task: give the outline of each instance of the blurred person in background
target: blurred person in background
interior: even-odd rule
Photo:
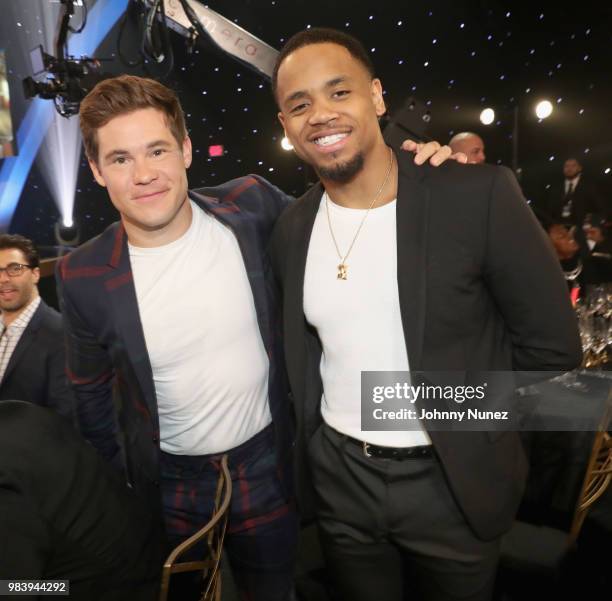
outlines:
[[[74,429],[69,423],[50,410],[27,402],[5,400],[0,406],[0,579],[22,583],[33,579],[68,580],[70,601],[152,601],[158,597],[160,568],[162,562],[161,523],[123,480]],[[43,597],[14,592],[20,599],[35,600]]]
[[[31,240],[18,235],[2,234],[0,241],[0,400],[14,399],[26,401],[51,408],[69,419],[73,420],[73,395],[65,373],[65,356],[62,317],[41,299],[38,290],[38,283],[40,279],[39,256]]]
[[[597,188],[588,176],[583,173],[583,166],[577,158],[568,158],[563,164],[563,179],[550,187],[543,203],[542,208],[552,220],[558,223],[563,223],[570,226],[575,225],[582,228],[588,215],[593,214],[601,215],[604,219],[608,217],[606,204]],[[579,239],[578,241],[583,247],[583,241]]]
[[[450,147],[453,153],[461,152],[467,155],[469,164],[483,164],[486,159],[484,142],[480,136],[472,132],[460,132],[452,137],[448,144]]]

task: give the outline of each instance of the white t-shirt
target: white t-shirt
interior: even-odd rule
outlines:
[[[307,321],[316,328],[322,344],[322,355],[320,369],[324,389],[321,408],[324,421],[338,431],[356,438],[382,446],[403,447],[430,444],[430,439],[426,431],[361,431],[361,371],[408,371],[409,366],[400,310],[397,277],[396,200],[371,210],[347,259],[348,279],[337,280],[337,267],[340,262],[327,221],[324,194],[316,217],[308,251],[304,289],[304,310]],[[341,207],[330,201],[329,207],[332,226],[341,254],[346,253],[364,215],[364,210]]]
[[[193,219],[189,229],[181,238],[167,245],[154,248],[142,248],[128,245],[140,315],[153,374],[160,422],[161,450],[178,455],[200,455],[225,451],[240,445],[271,423],[268,395],[268,359],[259,330],[253,296],[238,243],[233,232],[192,202]]]

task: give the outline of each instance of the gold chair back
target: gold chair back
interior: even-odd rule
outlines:
[[[169,555],[163,566],[159,601],[167,601],[172,574],[187,572],[201,572],[203,577],[203,591],[200,601],[221,601],[221,592],[220,563],[224,539],[227,526],[232,489],[232,484],[227,455],[223,455],[220,465],[220,471],[216,490],[214,510],[210,520],[197,532],[177,546]],[[180,557],[187,551],[202,541],[206,544],[207,556],[200,561],[180,561]]]
[[[577,539],[587,514],[591,507],[604,493],[612,480],[612,439],[607,431],[601,431],[596,433],[581,490],[577,502],[570,530],[569,545],[573,545]]]

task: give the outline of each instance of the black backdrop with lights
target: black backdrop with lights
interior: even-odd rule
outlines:
[[[561,173],[562,161],[568,156],[578,156],[606,191],[612,203],[612,172],[612,128],[609,124],[612,104],[612,9],[603,7],[605,3],[585,2],[562,10],[560,3],[466,2],[438,1],[429,2],[282,0],[247,0],[231,2],[208,0],[209,6],[278,49],[291,34],[310,25],[341,28],[359,37],[369,49],[386,92],[387,105],[393,110],[411,94],[426,103],[432,115],[428,136],[446,142],[454,131],[473,130],[485,138],[488,162],[512,164],[512,106],[519,104],[519,163],[523,171],[523,188],[528,199],[536,199]],[[259,173],[293,194],[301,194],[308,184],[308,176],[296,156],[279,148],[282,135],[268,84],[261,77],[208,45],[198,47],[192,55],[186,51],[185,40],[172,32],[175,65],[169,76],[161,79],[180,93],[195,151],[189,179],[192,187],[215,183],[250,172]],[[43,37],[15,25],[26,13],[38,10],[47,0],[4,0],[0,32],[2,45],[14,51],[7,53],[14,114],[17,126],[28,105],[21,92],[21,79],[30,74],[27,59],[16,55],[26,36],[28,49],[41,42]],[[53,226],[59,214],[36,165],[28,178],[9,230],[30,236],[40,244],[53,244]],[[117,217],[103,190],[97,187],[83,159],[76,184],[75,215],[85,240],[99,232]],[[107,72],[144,74],[144,67],[126,67],[117,56],[118,25],[95,54],[115,59],[106,65]],[[122,53],[134,59],[140,47],[135,25],[128,20],[122,39]],[[531,111],[536,100],[548,97],[556,107],[552,117],[540,123]],[[487,128],[479,123],[478,114],[488,105],[497,110],[497,121]],[[212,144],[224,144],[225,155],[209,159],[207,149]],[[166,67],[147,65],[149,74],[161,76]]]

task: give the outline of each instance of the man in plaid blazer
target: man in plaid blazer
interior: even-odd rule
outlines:
[[[234,485],[226,548],[241,595],[249,599],[282,600],[290,596],[297,529],[289,470],[293,436],[282,356],[276,292],[265,249],[274,222],[289,200],[285,194],[258,176],[243,177],[216,187],[187,192],[186,170],[192,158],[179,101],[171,90],[152,80],[123,76],[101,82],[81,105],[81,124],[87,155],[96,178],[107,190],[122,219],[60,261],[57,276],[67,333],[69,376],[76,394],[78,419],[83,435],[110,461],[125,470],[130,485],[162,511],[171,547],[194,532],[209,519],[219,456],[227,451]],[[173,381],[164,370],[168,364],[178,376]],[[118,425],[114,403],[120,403]],[[171,364],[184,351],[179,363]]]

